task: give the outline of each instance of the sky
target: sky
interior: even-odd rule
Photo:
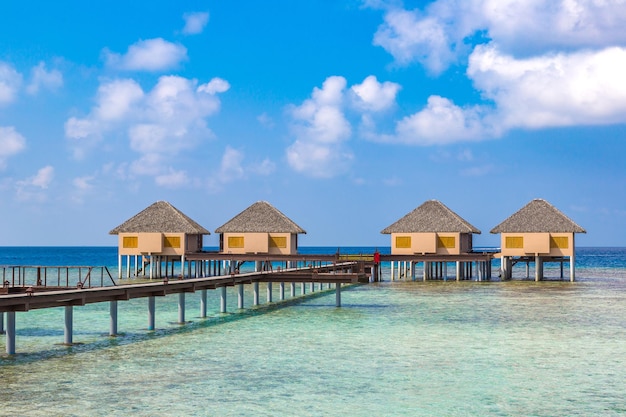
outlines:
[[[424,1],[349,0],[185,1],[25,1],[0,4],[0,246],[116,246],[117,240],[107,232],[156,201],[167,200],[211,232],[256,201],[267,200],[308,232],[299,239],[300,246],[389,246],[389,236],[379,232],[427,200],[437,199],[483,232],[474,238],[474,246],[497,246],[500,238],[489,231],[534,198],[544,198],[588,231],[577,236],[578,246],[626,246],[626,0],[446,0]],[[207,246],[218,245],[216,234],[204,238]]]

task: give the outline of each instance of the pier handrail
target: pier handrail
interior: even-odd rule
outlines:
[[[86,288],[110,286],[118,286],[107,266],[65,266],[43,265],[0,265],[3,288],[23,288],[30,287],[42,290],[56,288],[76,288],[74,287]],[[92,284],[93,270],[100,270],[99,286],[97,282]],[[108,276],[108,280],[105,280],[105,271]],[[84,270],[86,270],[86,275],[83,277]]]

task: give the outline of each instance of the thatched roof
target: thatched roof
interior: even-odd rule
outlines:
[[[110,234],[129,233],[179,233],[208,235],[210,232],[170,204],[169,202],[159,200],[109,232]]]
[[[216,233],[287,233],[306,234],[306,231],[299,226],[270,204],[264,201],[260,201],[253,204],[249,207],[215,230]]]
[[[381,231],[382,234],[401,233],[440,233],[444,232],[453,233],[471,233],[480,234],[481,232],[442,203],[436,200],[429,200],[424,203],[391,225]]]
[[[500,233],[586,233],[585,229],[578,225],[552,205],[543,199],[534,199],[525,206],[498,225],[490,231],[495,234]]]

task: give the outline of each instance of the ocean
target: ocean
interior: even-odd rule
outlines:
[[[156,298],[156,331],[147,331],[147,299],[119,302],[119,337],[108,337],[108,303],[74,307],[74,347],[62,346],[64,308],[36,310],[16,314],[17,355],[5,355],[5,337],[0,336],[0,415],[41,416],[401,416],[626,416],[626,248],[577,248],[576,282],[560,281],[558,265],[546,265],[547,282],[525,280],[525,265],[517,265],[513,281],[499,282],[494,272],[494,282],[418,281],[386,281],[343,289],[341,308],[335,307],[335,291],[319,291],[294,300],[238,310],[236,289],[228,288],[228,313],[219,314],[219,291],[209,291],[209,318],[199,319],[199,294],[187,294],[186,316],[190,323],[178,326],[178,296],[174,295]],[[0,248],[0,265],[106,265],[114,272],[118,266],[115,247],[15,248]],[[338,247],[300,249],[304,253],[335,253]],[[339,248],[342,253],[371,253],[375,248]],[[251,306],[252,288],[246,288],[246,306]]]

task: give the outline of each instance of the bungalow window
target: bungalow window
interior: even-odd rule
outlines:
[[[123,239],[122,244],[123,248],[138,248],[138,237],[136,236],[124,236]]]
[[[163,246],[169,248],[179,248],[181,247],[180,242],[180,237],[178,236],[164,236]]]
[[[523,249],[524,247],[524,240],[523,236],[507,236],[505,239],[505,247],[511,249]]]
[[[411,236],[397,236],[396,239],[396,248],[405,249],[407,249],[411,248]]]
[[[244,237],[242,236],[229,236],[228,239],[228,247],[231,248],[244,248]]]
[[[270,236],[269,239],[269,247],[274,248],[286,248],[287,246],[287,241],[286,237],[282,236]]]
[[[568,249],[569,244],[569,240],[567,236],[551,236],[550,239],[550,248],[564,249]]]
[[[454,236],[448,236],[450,237],[442,236],[438,236],[437,241],[437,248],[454,249],[456,246],[456,240]]]

